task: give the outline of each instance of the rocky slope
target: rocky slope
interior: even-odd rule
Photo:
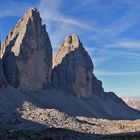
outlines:
[[[135,132],[140,131],[140,120],[133,120],[135,121],[127,120],[113,120],[92,118],[82,117],[77,117],[69,115],[55,108],[55,107],[51,108],[50,105],[53,100],[52,94],[58,93],[57,91],[50,91],[37,93],[33,93],[29,94],[20,92],[16,93],[17,91],[11,87],[5,90],[0,90],[0,102],[2,105],[0,109],[0,138],[10,139],[14,138],[19,139],[23,138],[30,139],[37,139],[51,138],[56,140],[59,139],[87,139],[91,139],[95,138],[102,139],[110,139],[138,138],[140,135],[139,133],[132,133]],[[71,96],[70,101],[74,100],[73,96]],[[62,93],[59,93],[62,98]],[[66,105],[66,108],[70,107]],[[54,104],[52,102],[52,107]],[[68,103],[68,98],[67,101]]]
[[[140,99],[138,98],[126,97],[122,97],[123,101],[129,106],[135,109],[140,110]]]
[[[16,88],[29,91],[32,90],[38,90],[46,87],[51,82],[52,62],[52,49],[49,37],[48,36],[45,25],[42,25],[40,15],[38,10],[34,8],[31,8],[19,21],[15,27],[14,27],[6,38],[2,45],[2,52],[4,69],[6,78],[8,83]]]

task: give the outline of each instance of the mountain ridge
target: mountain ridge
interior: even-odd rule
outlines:
[[[32,7],[19,21],[17,25],[11,31],[5,40],[2,44],[3,51],[2,64],[5,77],[8,84],[7,89],[1,89],[2,99],[5,98],[4,93],[10,98],[12,98],[12,93],[10,96],[10,92],[19,94],[19,99],[21,100],[20,105],[27,99],[22,100],[22,96],[24,92],[27,94],[27,98],[32,101],[36,104],[40,104],[45,107],[55,108],[70,115],[75,116],[80,115],[80,116],[84,115],[92,117],[112,119],[136,119],[140,118],[140,112],[133,109],[129,107],[123,102],[121,98],[117,97],[114,92],[105,92],[102,85],[102,82],[95,77],[94,72],[94,68],[93,63],[88,53],[85,49],[79,38],[76,34],[68,35],[56,53],[56,54],[52,60],[52,48],[48,33],[47,33],[45,25],[42,25],[41,18],[38,10]],[[52,61],[56,62],[52,67]],[[18,106],[16,104],[10,106]],[[10,102],[8,99],[6,103]],[[9,108],[6,104],[6,108]],[[36,97],[38,92],[38,97]],[[35,101],[32,100],[35,98]]]

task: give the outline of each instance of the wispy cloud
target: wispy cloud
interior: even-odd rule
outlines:
[[[134,6],[136,7],[132,7],[129,9],[128,7],[128,10],[124,11],[123,14],[120,14],[119,17],[114,18],[113,22],[108,24],[109,25],[104,26],[100,25],[100,27],[102,30],[102,32],[96,32],[98,33],[92,36],[93,40],[94,40],[98,42],[103,42],[108,41],[108,42],[113,40],[114,41],[117,37],[118,39],[118,36],[127,31],[135,26],[139,24],[139,19],[140,15],[139,17],[140,7],[138,6]],[[106,12],[105,10],[104,12]]]
[[[119,19],[116,20],[113,24],[108,27],[107,31],[109,34],[109,35],[114,37],[118,35],[119,34],[123,33],[124,32],[130,28],[136,25],[137,23],[138,25],[138,22],[139,14],[138,14],[140,11],[139,7],[136,7],[132,8],[133,9],[127,11],[126,13],[121,15]]]
[[[67,15],[66,15],[62,12],[60,12],[60,7],[63,1],[64,0],[41,0],[41,2],[39,8],[41,12],[41,14],[44,20],[45,19],[50,20],[63,23],[75,26],[81,28],[91,31],[96,31],[94,32],[98,31],[96,27],[95,29],[94,26],[90,26],[89,24],[71,17],[67,17]]]
[[[131,76],[140,76],[140,71],[132,72],[115,72],[100,70],[96,70],[95,73],[96,75],[101,76],[128,76],[126,77]]]
[[[84,32],[93,32],[91,33],[99,32],[99,30],[94,26],[89,24],[89,23],[82,20],[77,19],[75,15],[75,17],[69,16],[66,15],[64,11],[63,13],[61,10],[61,7],[63,3],[63,0],[41,0],[39,7],[40,12],[44,22],[46,23],[48,32],[49,32],[50,37],[53,43],[53,47],[54,51],[59,47],[61,43],[64,39],[66,35],[70,34],[75,33],[81,36],[87,34]]]
[[[23,1],[20,1],[20,4],[18,1],[14,0],[10,1],[12,0],[3,0],[5,1],[1,1],[0,7],[1,11],[0,14],[0,18],[2,18],[10,16],[15,16],[19,17],[19,16],[23,15],[26,10],[33,6],[35,6],[37,5],[33,3],[28,1],[29,2],[25,1],[27,2]]]
[[[90,40],[89,39],[96,43],[96,48],[92,54],[90,49],[90,52],[89,50],[90,48],[85,44],[89,49],[87,49],[88,51],[91,55],[95,63],[98,64],[102,63],[117,56],[123,56],[131,58],[135,58],[139,56],[136,52],[117,50],[113,53],[111,53],[115,50],[112,50],[109,48],[112,44],[112,49],[116,47],[122,46],[127,48],[133,45],[133,47],[137,47],[139,42],[129,41],[130,42],[124,41],[125,42],[112,43],[116,40],[116,36],[126,31],[134,26],[138,23],[139,16],[138,11],[140,11],[138,7],[134,2],[128,1],[122,1],[124,2],[118,1],[114,1],[107,4],[102,3],[102,1],[89,0],[81,1],[77,0],[75,1],[79,4],[74,7],[74,9],[84,9],[85,6],[88,11],[88,7],[92,7],[91,11],[99,11],[96,9],[102,9],[101,13],[105,13],[110,11],[110,9],[115,8],[113,9],[120,7],[125,4],[126,5],[130,6],[134,5],[133,7],[124,11],[120,16],[116,18],[114,16],[114,21],[106,26],[104,26],[101,24],[97,24],[96,20],[91,19],[89,22],[77,19],[76,16],[73,17],[65,15],[65,14],[62,10],[61,12],[61,7],[64,1],[62,0],[41,0],[41,2],[39,8],[44,21],[47,25],[51,40],[52,40],[53,44],[54,50],[56,50],[66,35],[72,33],[76,33],[86,38],[85,34],[89,34],[94,36],[90,36],[86,39]]]
[[[108,45],[107,48],[118,48],[131,49],[135,50],[136,49],[140,49],[140,41],[138,40],[134,40],[128,39],[130,40],[126,39],[128,40],[120,40]]]

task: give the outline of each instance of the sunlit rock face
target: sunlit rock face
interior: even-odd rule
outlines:
[[[8,83],[14,87],[23,90],[38,90],[46,87],[51,83],[52,63],[52,49],[50,41],[45,25],[42,25],[42,20],[39,13],[37,9],[33,8],[31,8],[19,21],[6,38],[3,44],[2,45],[2,52],[4,69],[6,78]]]
[[[87,97],[91,95],[92,93],[92,80],[93,64],[91,59],[87,52],[80,41],[78,36],[75,34],[67,36],[64,42],[58,50],[54,56],[53,61],[53,73],[52,78],[53,84],[54,86],[63,90],[68,93],[72,93],[77,96],[80,97]]]

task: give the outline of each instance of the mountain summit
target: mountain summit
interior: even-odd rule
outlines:
[[[52,49],[50,41],[45,25],[42,25],[42,20],[41,18],[38,10],[34,8],[31,8],[25,14],[19,21],[15,27],[14,27],[6,38],[2,45],[3,53],[3,62],[5,74],[8,83],[16,88],[29,91],[32,90],[38,90],[44,88],[49,84],[51,83],[52,61]]]
[[[58,88],[60,88],[65,91],[69,93],[71,93],[70,92],[79,97],[87,97],[91,95],[92,93],[92,80],[93,64],[91,59],[87,52],[84,48],[79,38],[76,34],[72,34],[72,35],[67,36],[64,42],[58,50],[53,59],[53,85]]]

